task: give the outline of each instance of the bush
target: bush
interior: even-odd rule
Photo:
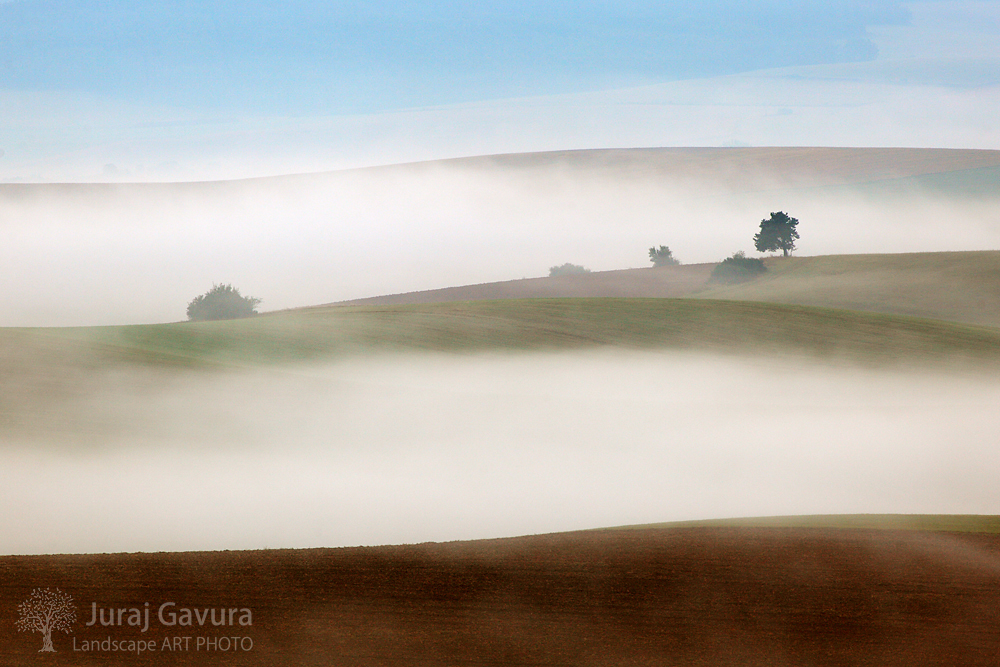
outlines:
[[[678,265],[681,263],[672,256],[672,252],[668,246],[661,245],[658,249],[654,247],[649,248],[649,258],[655,268],[665,266]]]
[[[569,275],[574,275],[590,273],[590,270],[582,266],[566,263],[565,265],[550,267],[549,273],[549,277],[553,277]]]
[[[752,280],[767,271],[762,259],[747,258],[742,250],[725,259],[714,268],[710,278],[711,282],[734,283],[739,283]]]
[[[258,298],[242,296],[238,289],[228,284],[214,285],[210,291],[193,299],[187,306],[187,315],[189,320],[195,321],[246,318],[257,314],[256,307],[262,300]]]

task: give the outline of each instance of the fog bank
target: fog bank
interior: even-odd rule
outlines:
[[[664,521],[762,515],[840,513],[1000,513],[1000,492],[997,488],[1000,387],[983,379],[852,370],[757,360],[660,353],[607,353],[453,357],[421,356],[357,360],[320,368],[285,369],[153,384],[108,377],[91,397],[64,410],[80,424],[61,434],[40,423],[33,433],[6,434],[0,454],[0,553],[90,552],[335,546],[471,539]]]
[[[548,275],[548,268],[570,262],[596,271],[650,266],[646,249],[666,243],[683,263],[715,262],[739,250],[753,252],[752,236],[771,211],[784,210],[801,220],[799,250],[802,255],[1000,249],[1000,210],[993,199],[921,190],[917,182],[887,190],[880,184],[861,189],[816,186],[816,181],[775,175],[737,161],[718,165],[715,173],[660,172],[653,160],[644,172],[639,158],[628,171],[613,165],[577,169],[572,158],[547,166],[542,157],[540,166],[485,167],[476,161],[205,185],[48,186],[0,192],[0,220],[7,240],[0,249],[0,283],[13,287],[0,293],[0,326],[56,326],[146,323],[182,320],[188,302],[217,283],[233,283],[246,295],[263,298],[262,310],[276,310],[386,294]],[[830,178],[844,165],[833,163]]]

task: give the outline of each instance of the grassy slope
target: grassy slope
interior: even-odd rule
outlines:
[[[736,286],[712,287],[695,295],[702,298],[772,302],[890,313],[1000,327],[1000,251],[982,251],[877,255],[854,255],[778,258],[767,260],[769,273],[754,282]]]
[[[1000,252],[994,251],[953,252],[773,258],[766,261],[771,271],[764,277],[745,285],[721,286],[707,284],[713,264],[598,272],[577,276],[519,280],[385,296],[353,301],[350,305],[421,304],[465,300],[584,297],[686,297],[780,303],[898,314],[1000,328]]]
[[[631,348],[671,348],[763,354],[795,353],[868,362],[903,363],[954,360],[995,363],[1000,359],[1000,331],[931,320],[778,304],[684,299],[542,299],[534,300],[460,302],[422,305],[314,308],[271,314],[248,320],[117,327],[0,330],[0,359],[9,368],[47,368],[61,363],[84,369],[111,364],[174,366],[269,363],[388,351],[433,351],[454,352],[573,349],[612,346]]]

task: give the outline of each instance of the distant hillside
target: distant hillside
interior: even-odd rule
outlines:
[[[0,329],[0,363],[5,374],[38,375],[57,384],[73,374],[122,366],[145,366],[169,368],[204,368],[282,363],[379,352],[456,352],[581,349],[605,347],[694,350],[762,354],[794,354],[881,363],[925,363],[950,360],[1000,363],[1000,330],[934,320],[793,305],[700,299],[572,298],[495,300],[383,306],[334,306],[284,311],[241,320],[155,325],[46,329]]]
[[[476,156],[337,171],[212,182],[81,184],[0,183],[0,203],[38,196],[84,199],[111,195],[127,200],[131,197],[182,194],[236,194],[245,189],[265,191],[271,187],[311,189],[333,179],[368,174],[397,175],[444,170],[533,177],[569,175],[611,176],[626,181],[636,179],[701,183],[707,190],[737,192],[779,188],[809,188],[892,183],[902,180],[943,190],[971,190],[996,196],[997,175],[1000,164],[1000,150],[903,148],[755,147],[749,148],[660,148],[592,149]]]
[[[768,273],[757,281],[735,286],[715,287],[696,293],[696,297],[795,304],[899,314],[1000,327],[1000,251],[923,253],[883,255],[847,255],[767,259]]]
[[[981,172],[987,174],[985,185],[996,186],[996,168],[1000,166],[1000,151],[963,149],[785,147],[716,148],[643,148],[563,151],[472,157],[417,164],[427,166],[438,165],[480,169],[527,170],[539,171],[566,170],[613,174],[622,178],[652,178],[686,181],[702,181],[730,191],[742,191],[776,187],[807,188],[878,183],[903,179],[925,179],[927,185],[941,186],[944,175],[953,174],[955,182],[974,181]]]
[[[959,252],[772,258],[765,260],[769,270],[764,277],[742,285],[720,286],[708,283],[713,264],[599,272],[553,278],[536,278],[391,295],[345,302],[352,305],[412,304],[470,300],[579,297],[694,298],[780,303],[896,314],[1000,327],[1000,251]]]
[[[582,274],[543,278],[532,278],[388,295],[353,300],[333,305],[392,305],[504,299],[598,297],[619,297],[676,298],[686,296],[703,288],[715,264],[697,264],[646,269],[629,269],[614,271],[598,271]]]

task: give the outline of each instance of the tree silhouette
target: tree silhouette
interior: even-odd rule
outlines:
[[[649,258],[655,267],[678,265],[681,263],[673,257],[672,252],[668,246],[662,245],[658,248],[654,247],[649,248]]]
[[[51,637],[52,631],[72,632],[72,624],[76,622],[76,609],[71,596],[58,590],[35,588],[29,598],[18,606],[20,616],[16,623],[17,631],[39,632],[43,633],[43,648],[38,652],[55,652]]]
[[[770,218],[761,221],[760,230],[753,238],[756,249],[760,252],[782,250],[784,257],[788,257],[791,251],[795,249],[795,242],[799,237],[796,227],[799,222],[796,218],[791,218],[785,213],[780,211],[776,213],[772,212]]]
[[[256,307],[262,300],[255,297],[241,296],[239,289],[229,284],[214,285],[210,291],[193,299],[187,306],[187,314],[190,321],[232,319],[250,317],[257,314]]]

